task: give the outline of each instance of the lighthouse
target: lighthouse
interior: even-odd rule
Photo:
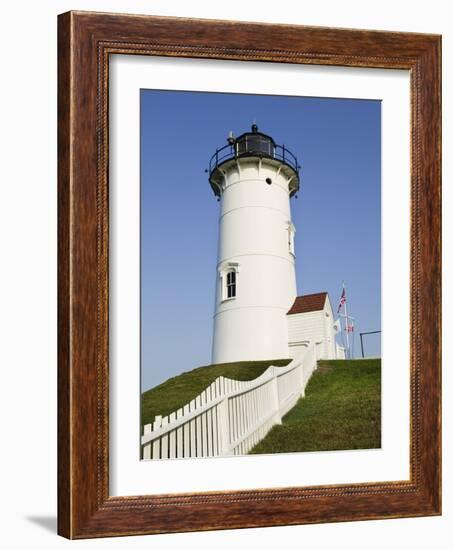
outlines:
[[[300,184],[298,159],[283,145],[277,144],[272,137],[259,131],[257,125],[253,124],[250,131],[235,137],[230,133],[226,146],[216,150],[210,161],[209,172],[209,182],[220,203],[218,253],[216,271],[216,286],[212,356],[212,364],[242,361],[267,360],[289,358],[288,327],[287,314],[297,298],[294,249],[295,229],[291,219],[290,200],[297,192]]]

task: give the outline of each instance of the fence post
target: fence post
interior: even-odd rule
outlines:
[[[222,401],[217,405],[218,430],[219,440],[219,455],[224,456],[231,455],[230,434],[229,414],[228,407],[228,397],[224,397]]]
[[[299,376],[300,384],[300,396],[305,398],[305,367],[307,360],[307,356],[309,351],[310,345],[304,344],[303,346],[305,350],[302,358],[300,353],[298,357],[299,359],[299,363],[297,367]]]
[[[148,442],[143,448],[143,459],[150,459],[151,457],[151,448],[152,442]],[[145,435],[152,432],[152,424],[146,424],[144,427],[144,435]]]
[[[162,458],[161,453],[161,442],[159,437],[158,439],[154,440],[153,443],[153,447],[152,454],[153,458],[157,458],[160,459]],[[158,414],[155,418],[153,425],[153,431],[159,429],[162,425],[162,416]]]
[[[279,393],[278,388],[277,368],[273,367],[271,383],[271,386],[273,394],[273,407],[275,411],[274,420],[276,424],[282,424],[280,409]]]
[[[305,397],[305,380],[304,365],[302,361],[297,368],[299,369],[300,387],[300,393],[301,397]]]

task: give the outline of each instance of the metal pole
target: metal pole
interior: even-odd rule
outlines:
[[[376,334],[383,332],[380,330],[377,331],[372,331],[360,333],[361,340],[362,356],[363,358],[364,356],[363,337],[363,335]]]
[[[340,324],[340,329],[342,345],[343,349],[347,349],[346,348],[345,344],[344,331],[341,325],[341,320],[342,314],[339,314]]]
[[[345,300],[344,304],[345,310],[345,318],[346,328],[345,326],[346,332],[346,340],[347,344],[348,358],[350,358],[349,338],[349,335],[348,330],[349,324],[347,310],[347,302],[346,293],[345,296]],[[343,281],[343,288],[345,291],[345,286]]]
[[[352,337],[351,354],[351,359],[354,359],[355,340],[355,332],[354,325],[354,321],[352,318],[352,326],[351,324],[352,330]]]

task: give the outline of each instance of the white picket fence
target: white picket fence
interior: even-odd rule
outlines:
[[[143,459],[157,459],[238,455],[247,454],[269,431],[276,424],[281,423],[281,418],[293,407],[304,392],[307,383],[316,367],[317,359],[315,345],[308,342],[302,352],[285,367],[271,366],[256,379],[249,381],[239,381],[220,376],[196,398],[183,407],[165,417],[156,416],[154,423],[145,425],[141,440]]]

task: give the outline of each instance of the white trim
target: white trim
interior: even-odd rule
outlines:
[[[287,224],[288,240],[288,244],[289,252],[294,258],[296,257],[295,252],[295,236],[296,230],[295,225],[291,222],[293,221],[288,221]]]
[[[280,259],[285,261],[288,262],[293,265],[294,263],[294,258],[287,258],[283,256],[276,254],[254,253],[250,254],[238,254],[234,256],[232,256],[232,258],[236,258],[254,256],[267,256]],[[222,260],[217,267],[219,270],[219,265],[223,264],[225,261],[229,261],[229,259],[227,260]]]
[[[220,303],[236,299],[238,294],[238,275],[240,270],[239,263],[235,262],[223,261],[221,263],[222,267],[218,268],[219,281],[221,286],[220,291]],[[235,272],[234,292],[234,296],[228,296],[228,288],[227,277],[230,272]]]

